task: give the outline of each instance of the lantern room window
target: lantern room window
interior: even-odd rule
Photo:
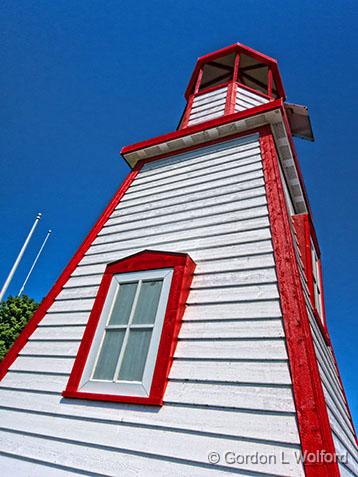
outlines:
[[[235,54],[227,55],[212,61],[210,61],[204,65],[200,83],[199,87],[199,91],[215,86],[226,83],[233,79],[234,72]]]
[[[161,405],[187,297],[195,265],[188,255],[163,252],[144,251],[107,266],[66,388],[62,395],[66,397],[153,404]]]

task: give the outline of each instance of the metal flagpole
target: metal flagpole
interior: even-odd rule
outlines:
[[[40,221],[42,214],[40,213],[39,212],[30,231],[27,237],[9,274],[0,292],[0,302],[1,302],[13,277],[20,262],[23,256],[25,251],[39,221]]]
[[[28,273],[20,290],[18,294],[18,296],[21,296],[33,270],[42,252],[51,233],[51,230],[49,230],[40,248],[38,253],[35,258],[31,267]]]

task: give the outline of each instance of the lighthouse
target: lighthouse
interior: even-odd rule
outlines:
[[[258,477],[267,476],[349,477],[358,475],[358,457],[355,431],[328,331],[324,303],[320,249],[293,138],[314,139],[307,108],[286,102],[285,91],[276,60],[239,43],[198,58],[185,93],[186,105],[176,130],[123,148],[121,152],[131,171],[0,366],[0,467],[2,475],[31,476],[216,476],[238,475]]]

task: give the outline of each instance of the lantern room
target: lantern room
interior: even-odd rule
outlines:
[[[211,120],[218,117],[235,113],[260,106],[278,98],[285,99],[285,94],[276,60],[241,44],[237,43],[230,46],[199,58],[185,93],[187,104],[179,128],[181,129]]]

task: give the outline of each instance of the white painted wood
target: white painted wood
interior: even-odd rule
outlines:
[[[229,259],[217,259],[201,262],[197,262],[196,271],[195,269],[196,274],[214,273],[234,271],[254,270],[274,267],[275,264],[274,259],[272,254],[263,254],[259,255],[240,257],[237,256]],[[98,286],[102,278],[101,272],[103,272],[102,267],[98,273],[92,274],[90,269],[89,275],[79,276],[72,276],[64,286],[66,288],[71,288],[79,286]],[[117,256],[115,251],[113,255],[115,261]],[[109,257],[108,262],[114,261],[107,255]]]
[[[229,149],[225,149],[210,153],[208,152],[204,157],[201,152],[194,151],[186,158],[184,163],[171,163],[159,172],[150,175],[140,174],[137,181],[131,185],[134,189],[139,185],[147,184],[148,185],[154,185],[158,181],[162,181],[175,178],[178,181],[185,178],[186,174],[197,174],[201,172],[205,174],[211,170],[215,172],[219,166],[227,165],[229,167],[239,166],[240,167],[260,161],[260,151],[258,143],[244,148],[234,146]],[[198,154],[200,154],[200,159],[198,162]]]
[[[245,200],[238,203],[219,205],[188,212],[178,213],[168,218],[167,216],[143,220],[135,223],[114,225],[102,230],[102,233],[98,235],[97,243],[101,243],[101,237],[118,233],[118,240],[127,240],[131,238],[136,238],[140,235],[152,236],[162,234],[167,230],[168,232],[195,229],[202,227],[206,228],[213,224],[220,224],[235,221],[239,221],[254,217],[258,217],[268,215],[265,196],[261,196],[256,198]],[[245,229],[250,230],[250,223]]]
[[[195,320],[212,319],[216,320],[221,319],[239,319],[262,318],[281,317],[280,305],[278,300],[273,300],[271,301],[260,302],[256,301],[252,302],[228,303],[214,304],[192,305],[187,307],[184,314],[186,320]]]
[[[249,320],[229,321],[229,320],[193,322],[183,321],[179,336],[180,339],[214,339],[241,338],[275,338],[284,337],[284,332],[281,319],[263,320],[256,320],[251,319]]]
[[[207,455],[213,447],[220,453],[227,452],[227,445],[231,449],[237,446],[238,442],[233,439],[220,440],[215,436],[205,435],[185,434],[178,432],[174,432],[175,445],[171,445],[170,439],[168,439],[168,432],[158,429],[156,431],[156,439],[151,438],[153,430],[142,427],[128,427],[123,425],[88,421],[84,427],[82,420],[70,420],[59,417],[51,417],[51,434],[56,438],[64,438],[73,442],[81,442],[101,448],[105,446],[115,449],[125,454],[134,451],[139,454],[151,454],[154,458],[159,456],[164,460],[169,458],[181,460],[183,455],[187,456],[186,460],[200,464],[207,463]],[[5,413],[1,412],[2,426],[20,433],[31,425],[32,432],[37,434],[48,435],[48,417],[24,413],[20,416],[16,411],[9,411]],[[240,451],[252,452],[252,448],[261,448],[261,452],[273,449],[271,445],[240,441]],[[267,464],[260,468],[267,471]],[[222,464],[229,469],[229,464]],[[281,469],[287,467],[283,463]]]
[[[206,117],[197,118],[190,120],[188,124],[190,126],[206,121],[208,121],[215,118],[223,115],[224,111],[224,106],[222,110],[223,111],[221,111],[204,116]]]
[[[159,427],[181,431],[208,432],[222,436],[231,436],[268,441],[276,441],[296,445],[300,443],[295,424],[295,416],[289,414],[261,413],[259,419],[252,417],[258,414],[247,410],[233,410],[227,409],[223,412],[217,408],[209,408],[205,406],[182,406],[166,404],[159,408],[137,405],[114,405],[110,403],[102,403],[101,407],[90,401],[83,401],[64,399],[58,395],[44,393],[39,401],[38,394],[31,392],[25,393],[12,390],[1,390],[2,398],[0,405],[6,408],[49,413],[54,415],[71,417],[72,416],[87,418],[95,421],[99,418],[103,421],[120,422],[127,424],[146,425],[154,427]]]
[[[180,382],[169,381],[166,393],[166,400],[175,403],[184,403],[224,407],[284,412],[295,412],[292,391],[287,387],[279,387],[244,385],[236,385],[226,384],[223,390],[223,385],[202,383]]]
[[[208,176],[194,180],[186,181],[186,184],[180,183],[174,184],[170,187],[164,186],[143,191],[133,191],[130,195],[126,196],[131,204],[141,202],[143,203],[153,197],[163,196],[164,195],[169,198],[190,193],[191,192],[198,192],[204,190],[211,190],[211,193],[215,187],[223,187],[221,186],[243,183],[263,177],[262,168],[258,165],[256,169],[251,172],[244,173],[240,175],[230,170],[221,171],[208,177]]]
[[[278,299],[279,295],[277,285],[258,285],[254,286],[237,287],[223,288],[203,289],[199,290],[193,288],[188,298],[188,304],[214,303],[218,303],[222,302],[227,303],[235,303],[239,301],[253,301]]]
[[[161,236],[153,236],[150,241],[144,237],[131,240],[129,249],[128,242],[117,242],[116,235],[99,237],[94,241],[91,249],[87,252],[86,256],[94,254],[101,254],[105,252],[110,252],[122,250],[133,250],[133,248],[145,249],[152,248],[157,245],[161,245],[162,249],[169,251],[168,244],[173,243],[177,244],[182,240],[181,248],[191,253],[193,250],[207,248],[231,245],[236,245],[240,243],[255,242],[270,239],[270,230],[266,228],[251,231],[234,232],[234,225],[231,225],[230,233],[220,234],[220,230],[223,226],[219,224],[208,228],[190,229],[187,231],[171,232]],[[247,211],[248,216],[253,211]],[[262,215],[265,211],[264,208],[261,211]],[[256,216],[256,209],[253,215]]]
[[[69,375],[42,374],[28,373],[8,372],[1,382],[0,384],[0,388],[25,389],[33,391],[44,391],[61,393],[66,387]]]
[[[68,327],[60,326],[46,326],[46,322],[42,321],[41,325],[36,329],[32,336],[32,338],[37,340],[60,339],[81,340],[84,332],[85,326],[66,326]]]
[[[75,357],[79,346],[80,341],[35,341],[29,340],[20,353],[22,355],[35,355],[51,357],[63,356],[68,357]]]
[[[167,207],[180,204],[187,205],[189,197],[187,193],[181,194],[178,193],[174,196],[168,197],[167,193],[162,194],[154,194],[144,203],[140,200],[129,201],[125,204],[121,202],[113,213],[110,219],[111,221],[119,216],[128,219],[138,213],[149,212]],[[199,200],[208,199],[216,197],[219,201],[221,197],[234,192],[244,192],[264,186],[263,177],[260,178],[221,186],[219,190],[215,190],[209,189],[205,190],[193,190],[190,194],[190,204],[194,203]]]
[[[266,253],[272,251],[272,244],[271,240],[261,240],[257,242],[246,242],[225,246],[225,245],[212,248],[202,248],[190,249],[185,247],[186,242],[172,243],[168,243],[161,245],[150,244],[150,249],[155,250],[163,250],[164,246],[166,251],[179,252],[185,252],[189,253],[193,260],[197,263],[204,260],[234,259],[249,258],[258,254]],[[81,276],[91,274],[103,273],[106,264],[137,252],[143,249],[143,247],[138,247],[133,249],[127,250],[108,252],[102,254],[90,255],[85,255],[78,267],[74,272],[72,276]]]
[[[78,440],[68,438],[66,442],[56,439],[50,441],[32,436],[21,437],[22,424],[16,425],[17,434],[0,431],[0,443],[6,453],[12,452],[15,456],[17,451],[26,457],[36,454],[46,463],[55,464],[66,456],[66,465],[73,469],[78,469],[91,475],[109,475],[114,476],[131,475],[182,477],[189,475],[195,477],[218,476],[227,476],[228,465],[224,466],[211,466],[207,464],[208,447],[213,444],[212,439],[208,439],[206,443],[187,444],[186,449],[190,448],[190,454],[196,453],[196,458],[189,463],[182,459],[173,457],[181,452],[185,452],[184,439],[179,439],[176,445],[168,451],[169,456],[164,455],[165,449],[159,449],[159,454],[153,454],[150,459],[146,455],[146,444],[141,445],[141,451],[133,454],[129,448],[132,442],[125,443],[125,439],[115,441],[112,450],[109,446],[110,436],[103,436],[107,448],[96,444],[95,431],[91,429],[86,437],[83,429],[79,429],[79,439],[83,439],[83,445],[77,446]],[[295,462],[294,449],[277,446],[277,452],[286,451],[290,464],[278,464],[274,467],[269,468],[271,475],[276,476],[284,475],[297,477],[304,476],[303,471]],[[240,452],[248,454],[258,452],[262,454],[272,454],[275,448],[271,445],[258,444],[253,448],[252,444],[242,441],[240,445]],[[74,421],[74,429],[67,429],[64,423],[55,421],[54,426],[54,433],[58,433],[58,427],[62,424],[65,434],[70,436],[72,430],[76,431],[79,423]],[[224,455],[225,451],[225,443],[217,439],[217,450]],[[148,439],[147,443],[152,445],[153,449],[160,446],[162,439],[152,440]],[[230,448],[235,448],[236,441],[229,441]],[[25,424],[30,425],[31,419],[26,415]],[[86,444],[92,444],[89,452]],[[241,469],[249,469],[245,465]],[[113,432],[112,439],[117,435]],[[125,447],[121,446],[123,440]],[[118,448],[115,452],[113,448]],[[240,468],[235,472],[240,472]]]
[[[243,361],[212,361],[208,360],[202,361],[194,360],[183,360],[176,358],[171,369],[170,378],[183,380],[189,377],[193,381],[197,380],[204,382],[208,381],[213,382],[246,383],[276,384],[287,385],[291,385],[291,380],[288,362],[282,361]]]
[[[334,432],[333,437],[336,453],[341,456],[348,456],[348,462],[343,464],[339,464],[339,468],[341,477],[353,477],[358,475],[358,463],[356,458],[349,453],[347,454],[347,450],[338,437]]]
[[[266,268],[261,270],[247,271],[238,271],[197,275],[196,275],[192,285],[193,288],[223,286],[229,286],[240,285],[273,283],[277,281],[274,268]]]
[[[199,110],[196,108],[191,111],[189,124],[190,123],[194,120],[196,120],[203,119],[209,115],[216,114],[223,114],[224,112],[225,107],[225,103],[221,101],[218,102],[212,103],[211,103],[207,105],[203,108]]]
[[[248,164],[244,164],[232,162],[215,165],[211,165],[191,172],[187,172],[181,176],[172,175],[164,178],[159,178],[154,181],[142,184],[134,182],[128,190],[127,194],[130,195],[139,192],[157,189],[161,186],[170,187],[170,184],[180,184],[183,186],[190,184],[190,180],[210,178],[215,174],[224,174],[229,170],[237,174],[243,174],[251,172],[261,168],[261,162],[258,155],[252,157]]]
[[[185,211],[192,211],[205,208],[211,208],[216,205],[223,204],[229,205],[236,201],[240,201],[240,204],[245,201],[265,195],[265,191],[264,187],[258,187],[244,191],[240,191],[218,196],[214,196],[210,198],[201,198],[195,201],[191,200],[190,203],[166,205],[162,207],[156,207],[152,210],[147,208],[145,211],[139,211],[135,214],[123,215],[116,216],[108,220],[103,230],[104,232],[109,226],[120,224],[125,224],[130,226],[138,222],[138,221],[161,217],[166,217],[167,221],[169,222],[177,218],[172,214],[179,214]]]
[[[221,359],[229,361],[233,359],[244,359],[278,360],[287,359],[287,355],[284,340],[262,339],[242,339],[240,340],[201,340],[180,340],[177,345],[175,355],[177,358],[194,359]]]
[[[74,359],[68,357],[62,358],[58,358],[43,356],[38,357],[28,356],[20,356],[15,360],[10,369],[13,371],[28,371],[40,373],[60,373],[64,374],[69,375],[72,369]],[[0,393],[0,396],[3,396],[3,393]]]
[[[7,476],[15,475],[19,477],[37,477],[41,476],[52,477],[63,477],[65,472],[67,476],[79,476],[78,472],[74,470],[73,471],[68,468],[45,466],[33,461],[27,461],[22,459],[15,453],[13,456],[1,454],[0,457],[0,462],[2,475]],[[16,474],[13,473],[16,468]]]
[[[85,312],[73,313],[56,313],[48,312],[45,316],[41,322],[41,325],[46,326],[60,326],[62,327],[70,325],[85,325],[87,322],[89,317],[89,313]]]
[[[259,148],[258,135],[256,134],[249,135],[208,146],[203,147],[163,158],[159,160],[148,162],[144,164],[140,172],[140,177],[137,177],[136,180],[141,180],[152,175],[156,175],[158,176],[167,173],[169,169],[172,171],[186,167],[188,164],[192,165],[196,164],[199,166],[204,163],[220,157],[225,157],[235,152],[238,158],[245,157],[245,151],[251,153],[253,149]]]

